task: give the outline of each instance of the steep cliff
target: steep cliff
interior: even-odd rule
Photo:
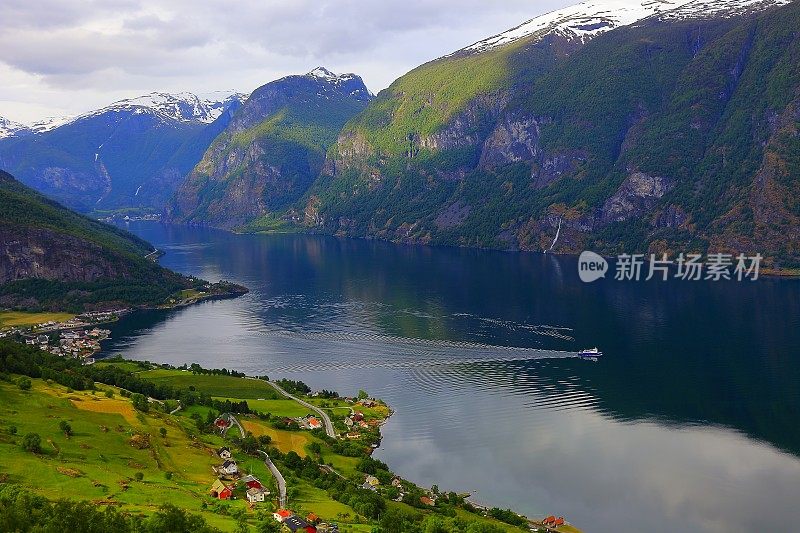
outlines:
[[[120,307],[161,303],[174,292],[193,285],[189,279],[161,267],[144,256],[154,251],[148,243],[122,230],[79,215],[29,189],[4,172],[0,171],[0,307],[72,309]]]
[[[800,5],[796,2],[731,0],[710,5],[699,1],[643,2],[641,14],[612,9],[615,2],[589,2],[551,14],[422,66],[397,80],[344,127],[318,181],[304,199],[305,227],[342,235],[375,237],[398,241],[535,250],[550,249],[559,226],[561,230],[554,252],[576,252],[589,247],[605,253],[708,250],[766,254],[772,267],[800,267],[800,184],[798,120],[800,85]]]
[[[203,224],[232,228],[283,209],[301,197],[321,171],[327,149],[335,143],[337,135],[344,123],[365,107],[371,97],[361,78],[352,74],[336,75],[321,67],[303,76],[290,76],[267,84],[254,91],[234,117],[228,126],[210,146],[201,160],[178,190],[167,214],[169,219],[179,222]]]

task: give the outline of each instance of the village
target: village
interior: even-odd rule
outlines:
[[[277,495],[273,495],[262,480],[255,476],[241,471],[231,447],[223,446],[215,451],[220,463],[212,468],[214,478],[208,493],[214,498],[225,500],[246,499],[249,510],[255,510],[261,504],[275,500],[278,505],[271,516],[287,531],[294,533],[339,533],[339,527],[336,523],[324,522],[312,511],[301,516],[288,508],[285,480],[265,452],[261,452],[276,482]],[[368,419],[357,408],[374,408],[380,405],[376,399],[337,398],[350,407],[350,414],[337,421],[347,430],[335,435],[337,439],[348,440],[361,439],[362,435],[356,429],[371,430],[379,435],[377,429],[386,419]],[[280,418],[280,422],[287,427],[309,431],[324,430],[325,424],[320,415],[309,413],[304,416]],[[223,437],[231,428],[237,428],[244,437],[245,431],[238,419],[233,414],[225,413],[214,419],[214,427]],[[397,495],[391,499],[400,503],[405,496],[402,479],[394,475],[389,485]],[[381,488],[381,482],[376,476],[365,474],[360,488],[376,492]],[[435,506],[436,494],[429,493],[419,499],[424,506]],[[344,477],[329,465],[319,464],[320,469]],[[379,438],[369,444],[371,451],[378,447]],[[308,398],[318,398],[320,393],[310,393]]]
[[[111,332],[97,326],[117,320],[125,311],[104,311],[84,313],[61,321],[51,320],[33,325],[15,326],[0,331],[0,338],[5,338],[36,347],[42,350],[59,356],[80,359],[85,365],[94,363],[94,355],[101,350],[101,341],[106,340]]]

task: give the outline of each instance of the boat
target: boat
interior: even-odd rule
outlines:
[[[604,354],[596,347],[589,349],[585,349],[578,352],[578,356],[582,358],[599,358]]]

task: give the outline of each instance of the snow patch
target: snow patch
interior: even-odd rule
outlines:
[[[21,134],[30,133],[29,128],[23,124],[7,119],[0,117],[0,139],[10,137],[16,136]]]
[[[766,9],[770,7],[788,4],[792,0],[639,0],[631,2],[630,0],[589,0],[584,2],[531,19],[516,27],[499,34],[477,42],[454,53],[479,53],[529,37],[541,39],[549,35],[558,35],[571,40],[575,39],[585,42],[598,35],[617,28],[630,25],[651,17],[661,20],[703,19],[722,17],[731,17]]]

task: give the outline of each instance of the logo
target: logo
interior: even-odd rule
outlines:
[[[581,281],[588,283],[592,282],[602,277],[604,277],[609,267],[608,263],[603,257],[592,251],[584,251],[579,255],[578,267],[578,271]]]

